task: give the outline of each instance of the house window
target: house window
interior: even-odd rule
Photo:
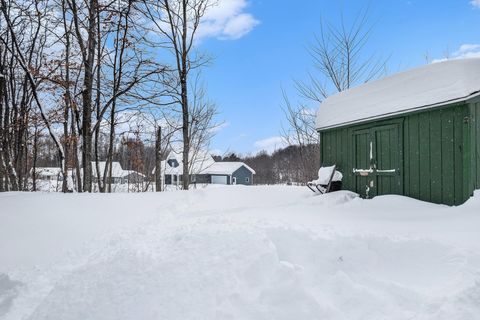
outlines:
[[[247,183],[251,182],[250,181],[249,177],[245,177],[245,182]]]

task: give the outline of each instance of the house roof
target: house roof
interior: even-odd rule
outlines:
[[[211,155],[206,152],[200,152],[190,153],[189,156],[189,168],[190,174],[201,174],[215,163],[215,162]],[[165,168],[165,174],[183,174],[183,158],[181,152],[177,152],[171,151],[167,157],[167,161],[171,159],[176,159],[179,165],[176,167],[172,167],[162,161],[162,167]]]
[[[321,105],[317,114],[316,125],[317,130],[326,129],[394,115],[444,105],[450,103],[467,100],[480,92],[480,58],[449,60],[428,65],[403,72],[355,87],[327,98]]]
[[[202,172],[202,173],[207,174],[232,174],[236,171],[243,166],[253,174],[257,173],[250,167],[244,163],[242,162],[215,162],[213,165]]]
[[[123,177],[128,174],[128,172],[123,170],[119,162],[112,162],[112,177],[116,178],[120,178]],[[106,161],[99,161],[100,176],[104,177],[103,176],[106,164]],[[93,177],[97,176],[96,168],[96,164],[93,160],[92,163],[92,173]]]
[[[117,178],[124,178],[131,174],[137,174],[143,177],[146,177],[142,173],[131,170],[123,170],[119,162],[112,162],[112,177]],[[46,176],[57,176],[61,174],[61,168],[57,167],[37,167],[35,171],[37,175]],[[99,161],[100,175],[102,177],[105,169],[106,161]],[[91,163],[92,167],[92,176],[95,177],[97,176],[96,169],[96,164],[93,160]],[[72,170],[68,170],[69,174],[71,174]],[[81,172],[83,173],[83,168],[80,168]],[[33,172],[33,167],[30,171]]]
[[[131,174],[135,174],[141,177],[145,178],[146,176],[143,174],[134,170],[122,170],[124,171],[123,176],[123,177],[127,177],[131,175]]]
[[[243,162],[216,162],[211,155],[206,152],[197,152],[196,154],[190,157],[190,174],[225,174],[230,175],[241,167],[243,166],[248,170],[255,174],[254,170]],[[168,174],[179,175],[183,174],[183,169],[182,154],[172,151],[161,164],[164,174]],[[176,159],[179,165],[175,167],[170,166],[167,161],[171,159]]]

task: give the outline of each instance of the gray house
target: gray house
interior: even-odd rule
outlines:
[[[204,153],[198,153],[190,157],[190,168],[189,172],[191,184],[217,184],[232,185],[236,184],[243,185],[252,185],[255,172],[252,168],[242,162],[215,162],[211,155]],[[183,177],[183,166],[181,153],[170,152],[166,160],[162,161],[162,166],[164,177],[164,185],[180,185]]]
[[[232,184],[249,185],[253,184],[253,176],[256,172],[250,167],[242,162],[215,162],[211,167],[206,169],[205,173],[210,176],[210,183],[215,184]]]

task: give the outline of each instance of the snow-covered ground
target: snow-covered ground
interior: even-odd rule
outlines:
[[[211,186],[207,188],[184,192],[124,194],[0,193],[0,319],[179,319],[449,319],[480,319],[480,193],[461,207],[440,206],[396,196],[384,196],[364,201],[348,191],[315,196],[306,188],[282,186],[274,187]]]
[[[116,193],[118,192],[122,193],[135,192],[154,191],[154,183],[145,182],[143,183],[130,183],[132,184],[124,183],[112,183],[112,192]],[[36,182],[36,190],[42,192],[61,192],[62,188],[62,181],[57,179],[45,180],[38,179]],[[93,188],[94,192],[98,192],[98,185],[95,183],[93,183]],[[28,190],[33,190],[33,185],[30,179],[28,187]]]

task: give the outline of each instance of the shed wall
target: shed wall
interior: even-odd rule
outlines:
[[[394,122],[403,122],[403,166],[400,171],[403,186],[400,190],[400,194],[426,201],[451,205],[463,203],[472,193],[475,187],[480,187],[480,139],[473,139],[479,136],[480,130],[480,123],[475,121],[465,122],[465,118],[475,112],[476,119],[480,119],[480,104],[461,104],[414,113],[379,121],[373,121],[359,125],[333,129],[321,132],[321,165],[331,165],[336,163],[340,170],[344,175],[343,188],[362,194],[363,190],[357,190],[356,179],[353,173],[353,131],[385,125]],[[472,154],[474,143],[476,156]],[[471,170],[475,162],[475,171]],[[474,184],[471,177],[476,177]]]
[[[471,191],[465,183],[464,174],[464,166],[468,168],[469,164],[464,154],[469,151],[464,149],[464,136],[468,129],[468,123],[464,124],[464,119],[468,114],[468,109],[464,104],[445,108],[433,109],[420,113],[405,116],[404,127],[404,194],[411,197],[436,203],[442,203],[450,205],[461,204],[470,196]]]
[[[470,130],[469,134],[470,142],[470,160],[472,164],[470,175],[472,179],[468,182],[474,185],[474,189],[480,189],[480,101],[475,101],[477,102],[473,102],[469,105],[470,119]]]

